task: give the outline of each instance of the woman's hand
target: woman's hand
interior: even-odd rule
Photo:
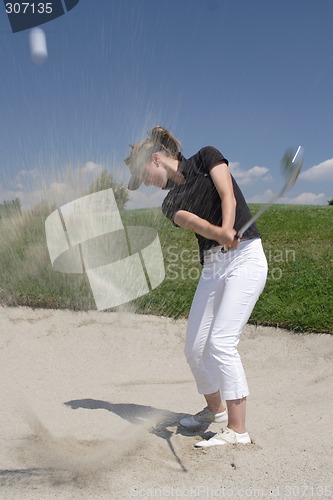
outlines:
[[[226,249],[230,249],[237,248],[238,245],[240,240],[239,237],[236,237],[237,233],[235,229],[228,227],[223,227],[216,226],[215,228],[216,236],[214,239],[222,246]]]

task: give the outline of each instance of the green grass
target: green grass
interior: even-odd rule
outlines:
[[[76,310],[86,310],[94,307],[94,302],[86,275],[75,275],[58,273],[52,269],[46,244],[44,225],[46,216],[30,214],[24,214],[18,218],[0,219],[0,302],[4,305],[14,306],[21,305],[36,308],[40,307],[51,308],[66,308]]]
[[[333,208],[329,206],[307,206],[275,205],[258,220],[269,268],[267,284],[250,318],[251,323],[284,327],[295,331],[333,333]],[[76,310],[96,309],[86,275],[68,275],[56,272],[51,267],[45,241],[44,224],[46,216],[26,214],[17,219],[0,219],[0,300],[3,305],[25,305],[33,307],[66,308]],[[170,316],[176,318],[187,317],[201,270],[195,236],[191,233],[175,227],[162,215],[159,208],[122,212],[122,220],[127,226],[142,225],[156,228],[163,248],[166,275],[162,284],[150,293],[133,302],[132,306],[140,313]],[[251,209],[254,214],[261,206],[252,204]]]

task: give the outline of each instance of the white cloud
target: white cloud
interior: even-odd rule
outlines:
[[[36,180],[40,175],[40,173],[36,167],[35,169],[27,170],[22,170],[11,180],[10,185],[14,188],[24,191],[28,183],[29,184],[30,184]]]
[[[262,193],[258,193],[252,196],[246,198],[247,203],[267,203],[272,199],[273,195],[274,194],[272,190],[268,189]]]
[[[300,179],[312,182],[322,181],[333,180],[333,157],[317,165],[315,165],[302,173],[301,173],[299,177]]]
[[[260,180],[266,181],[271,180],[271,176],[267,175],[269,171],[268,167],[255,166],[248,170],[243,170],[238,162],[230,162],[229,167],[231,172],[233,176],[240,185],[249,185]]]
[[[318,194],[314,193],[305,192],[301,194],[293,197],[288,196],[288,195],[281,198],[275,203],[280,204],[293,204],[316,205],[327,204],[328,197],[323,193]],[[271,200],[274,194],[271,190],[267,190],[263,193],[260,193],[247,198],[247,203],[259,203],[261,204],[270,203]]]
[[[90,161],[85,164],[75,166],[71,165],[67,165],[52,173],[43,171],[36,168],[29,170],[22,170],[4,186],[0,190],[0,202],[18,197],[20,200],[23,208],[30,209],[41,202],[46,200],[51,204],[61,205],[81,196],[86,192],[96,176],[97,176],[106,168],[95,162]]]
[[[99,164],[89,161],[81,168],[82,172],[90,174],[100,174],[104,169],[105,171],[105,167]]]
[[[328,197],[323,193],[318,193],[320,194],[305,192],[293,198],[288,199],[290,200],[283,202],[286,203],[298,204],[313,205],[317,205],[326,204],[328,199]]]

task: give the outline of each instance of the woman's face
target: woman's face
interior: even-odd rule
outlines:
[[[146,186],[152,185],[158,187],[162,188],[166,186],[168,180],[167,176],[167,172],[163,165],[162,165],[155,160],[151,159],[146,165],[144,170],[143,177],[143,181]]]

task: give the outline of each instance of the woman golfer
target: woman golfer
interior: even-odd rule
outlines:
[[[190,311],[186,335],[185,355],[196,381],[198,392],[204,395],[207,406],[197,414],[179,420],[183,427],[193,430],[213,423],[228,423],[225,429],[208,440],[198,442],[195,447],[204,447],[228,444],[246,444],[252,442],[246,430],[246,398],[249,393],[246,377],[237,348],[241,333],[265,285],[267,274],[267,264],[257,227],[254,223],[239,239],[236,235],[238,230],[250,218],[251,214],[240,189],[229,171],[227,159],[216,149],[210,146],[204,147],[187,160],[181,153],[181,143],[170,132],[159,126],[152,129],[147,139],[133,146],[130,156],[125,160],[132,174],[128,187],[131,191],[137,189],[142,183],[170,190],[162,205],[162,212],[176,225],[194,232],[198,241],[200,258],[203,268]]]

